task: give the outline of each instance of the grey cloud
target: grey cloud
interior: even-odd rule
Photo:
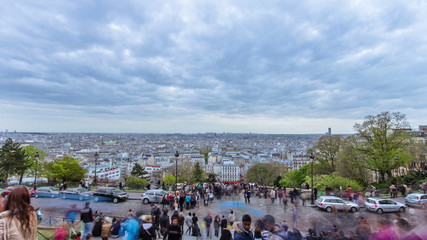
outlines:
[[[42,104],[52,104],[68,106],[79,106],[82,112],[97,114],[115,114],[119,108],[130,117],[138,118],[138,112],[142,111],[151,116],[173,116],[174,112],[185,111],[189,114],[264,114],[275,117],[298,116],[313,117],[361,118],[365,111],[416,108],[425,108],[419,101],[426,89],[426,58],[419,54],[427,50],[426,40],[420,33],[427,31],[426,3],[415,1],[384,1],[369,3],[365,2],[317,1],[305,4],[301,3],[242,1],[191,2],[187,4],[180,2],[156,2],[140,1],[121,3],[105,1],[90,4],[83,1],[57,2],[15,3],[1,10],[0,39],[0,100],[33,101]]]

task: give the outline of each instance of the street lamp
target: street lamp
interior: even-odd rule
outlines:
[[[95,175],[94,182],[96,185],[97,181],[97,160],[99,155],[98,152],[95,152],[94,156],[95,158]]]
[[[400,165],[398,169],[396,169],[396,182],[397,180],[396,184],[399,185],[400,168]],[[395,164],[398,163],[399,159],[398,155],[396,154],[394,158]]]
[[[314,159],[315,157],[313,152],[311,152],[309,157],[311,160],[311,205],[314,205],[314,182],[313,177],[314,173],[313,171]]]
[[[178,179],[177,170],[177,165],[179,154],[179,153],[177,150],[174,156],[175,156],[175,164],[176,162],[175,167],[175,191],[177,191],[177,177]]]
[[[37,188],[37,172],[38,162],[39,156],[40,156],[38,152],[36,152],[34,156],[35,156],[36,166],[35,164],[35,169],[34,184],[34,190],[38,189]]]

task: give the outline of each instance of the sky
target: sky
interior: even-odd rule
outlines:
[[[224,0],[206,1],[145,1],[78,1],[14,1],[0,0],[0,131],[73,132],[146,133],[192,133],[217,132],[294,134],[325,133],[330,126],[333,133],[354,133],[354,123],[361,123],[365,116],[378,114],[385,111],[404,113],[413,128],[427,124],[427,0],[332,1],[324,0],[302,1],[228,1]]]

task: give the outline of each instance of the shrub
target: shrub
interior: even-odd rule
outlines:
[[[146,179],[138,177],[129,177],[126,181],[126,186],[131,189],[141,189],[145,188],[148,183],[148,181]]]
[[[341,186],[344,191],[349,185],[353,190],[357,191],[361,191],[363,188],[360,183],[352,179],[339,176],[334,173],[330,175],[322,175],[314,176],[314,183],[315,187],[321,190],[325,189],[326,186],[328,186],[335,190],[339,189]],[[309,183],[311,183],[311,176],[306,176],[305,181]]]

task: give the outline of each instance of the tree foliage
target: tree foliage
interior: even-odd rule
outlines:
[[[316,169],[317,173],[329,174],[336,171],[336,166],[338,159],[338,154],[340,150],[341,144],[343,140],[343,136],[336,135],[332,136],[322,136],[317,142],[313,148],[308,151],[315,153],[315,161],[319,164]]]
[[[348,136],[342,143],[340,152],[338,153],[338,157],[336,165],[337,174],[342,177],[349,178],[353,179],[366,186],[370,183],[371,173],[367,168],[363,167],[363,162],[366,162],[365,158],[366,156],[360,153],[357,148],[357,137],[353,136]]]
[[[145,188],[148,183],[148,181],[146,179],[138,177],[132,176],[126,179],[126,186],[131,189],[141,189]]]
[[[168,174],[163,178],[163,182],[167,185],[171,185],[175,184],[175,176],[171,174]]]
[[[144,170],[146,169],[139,164],[137,162],[132,169],[131,171],[131,175],[135,177],[144,178],[145,178],[144,175],[145,177],[148,173],[148,172]]]
[[[250,168],[249,169],[246,176],[248,181],[252,183],[256,183],[259,185],[267,186],[271,186],[273,185],[275,180],[278,176],[282,176],[285,171],[286,171],[286,167],[282,164],[278,163],[256,163],[255,165]]]
[[[83,168],[79,165],[79,160],[71,157],[66,156],[66,157],[57,160],[51,163],[47,163],[45,167],[47,168],[48,172],[48,177],[51,178],[59,179],[63,181],[78,181],[82,179],[84,179],[85,175],[87,172],[87,170]]]
[[[387,176],[390,177],[393,170],[405,165],[410,161],[411,155],[408,153],[409,135],[404,129],[409,129],[409,124],[406,120],[406,116],[398,112],[388,113],[390,112],[384,112],[379,114],[367,116],[362,124],[355,124],[354,127],[357,133],[357,151],[364,156],[361,159],[362,166],[374,171],[377,171],[380,175],[380,180],[385,180]]]
[[[22,149],[20,144],[15,142],[9,137],[4,144],[0,149],[0,169],[4,177],[4,181],[7,181],[10,175],[16,173],[20,174],[25,171],[25,170],[29,165],[24,152]]]
[[[203,182],[204,179],[205,181],[204,172],[201,167],[199,162],[196,162],[193,169],[192,178],[192,183],[199,183]]]
[[[361,191],[362,190],[362,186],[355,180],[348,178],[346,178],[339,176],[335,173],[334,174],[326,175],[322,175],[314,176],[314,186],[319,189],[325,189],[327,185],[328,186],[336,190],[341,189],[339,188],[346,189],[349,185],[353,190],[357,191]],[[306,176],[305,182],[306,181],[311,181],[311,176]]]
[[[280,186],[285,187],[300,187],[301,185],[305,180],[306,176],[310,176],[310,164],[308,164],[303,166],[299,169],[286,172],[283,177],[279,182]]]

